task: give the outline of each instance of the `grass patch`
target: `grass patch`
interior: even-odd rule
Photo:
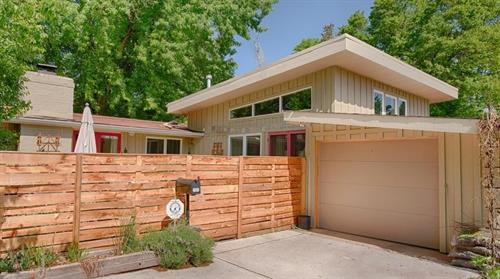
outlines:
[[[172,269],[177,269],[188,265],[199,266],[212,261],[213,257],[212,249],[214,244],[213,240],[204,237],[195,229],[184,223],[180,223],[176,225],[170,225],[166,229],[159,231],[147,233],[140,242],[143,249],[153,251],[160,259],[160,263],[161,267]]]
[[[141,243],[139,237],[137,233],[136,224],[136,217],[132,216],[127,220],[120,226],[118,234],[119,236],[115,245],[116,253],[118,255],[131,253],[141,251]]]
[[[69,261],[69,262],[73,263],[74,262],[78,262],[82,260],[86,255],[86,252],[82,249],[79,248],[79,244],[74,242],[67,247],[67,257]]]

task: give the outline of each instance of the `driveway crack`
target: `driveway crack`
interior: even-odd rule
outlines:
[[[271,278],[271,279],[273,278],[266,275],[252,270],[234,263],[219,257],[215,256],[213,256],[217,259],[227,263],[234,266],[252,273],[264,278]]]

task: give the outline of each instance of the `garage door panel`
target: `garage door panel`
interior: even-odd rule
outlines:
[[[438,234],[437,230],[438,226],[437,219],[433,217],[418,215],[389,212],[376,211],[369,209],[330,205],[323,205],[320,205],[320,213],[323,217],[320,222],[320,227],[337,231],[356,234],[405,243],[409,243],[420,246],[431,248],[436,248],[438,245],[438,239],[432,236]],[[407,220],[402,223],[401,220]]]
[[[439,218],[438,197],[438,171],[437,140],[428,139],[422,140],[371,141],[359,142],[331,143],[321,144],[319,168],[319,226],[323,228],[395,241],[433,248],[438,248],[438,222]]]
[[[321,145],[320,160],[326,159],[329,160],[335,155],[335,160],[360,161],[381,161],[379,160],[398,162],[433,162],[437,160],[437,153],[434,152],[437,148],[437,142],[433,139],[428,139],[424,140],[391,141],[389,148],[387,145],[387,141],[373,141],[368,145],[364,142],[344,142],[332,144],[330,143],[322,143]]]
[[[400,187],[428,188],[435,189],[436,179],[438,172],[438,167],[437,163],[400,163],[378,162],[348,162],[326,161],[320,161],[320,182],[347,183],[361,184],[365,182],[368,176],[370,179],[370,183],[374,185],[378,185]]]
[[[437,189],[401,188],[381,186],[362,185],[337,183],[334,188],[322,183],[320,186],[323,191],[319,198],[321,204],[344,205],[344,206],[351,205],[362,207],[370,206],[368,207],[378,210],[388,210],[392,209],[394,212],[411,213],[437,217]]]

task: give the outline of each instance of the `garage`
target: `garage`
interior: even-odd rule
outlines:
[[[319,228],[359,235],[437,249],[439,244],[438,169],[438,146],[437,139],[416,139],[414,140],[392,140],[321,143],[319,149],[319,168],[318,173],[319,183]]]

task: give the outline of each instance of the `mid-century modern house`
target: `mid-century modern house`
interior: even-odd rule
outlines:
[[[311,216],[315,227],[377,238],[447,251],[456,225],[462,223],[482,226],[483,218],[480,175],[481,171],[476,120],[430,117],[429,104],[457,99],[458,89],[349,35],[342,35],[244,75],[236,77],[168,104],[168,112],[187,116],[189,130],[203,131],[204,137],[193,137],[192,154],[257,155],[278,155],[305,156],[307,164],[307,214]]]
[[[11,120],[5,123],[9,128],[18,131],[20,138],[17,151],[30,152],[73,152],[81,122],[82,114],[73,112],[73,103],[74,83],[72,79],[65,77],[57,76],[50,67],[42,66],[38,72],[27,72],[25,85],[28,93],[26,97],[31,103],[31,109],[20,117]],[[192,139],[202,137],[203,133],[190,130],[183,125],[154,121],[93,115],[97,151],[101,153],[140,153],[163,154],[187,154],[192,152]]]

